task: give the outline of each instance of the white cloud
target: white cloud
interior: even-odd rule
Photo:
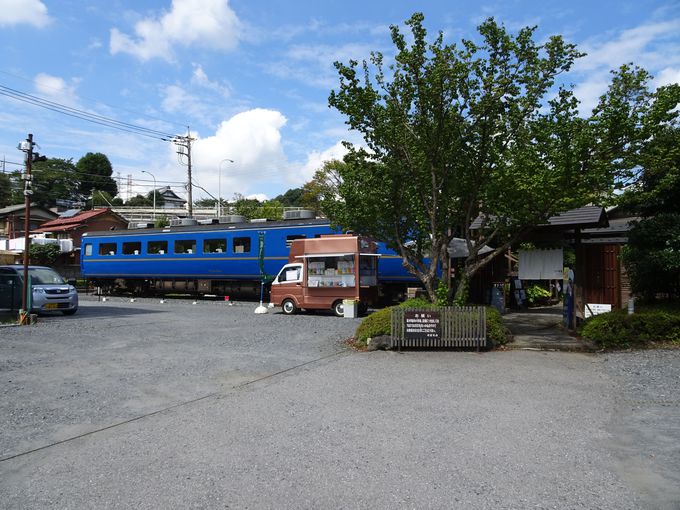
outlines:
[[[163,12],[157,17],[148,18],[137,22],[134,28],[135,36],[130,36],[115,28],[111,29],[110,50],[112,54],[128,53],[143,61],[158,58],[173,61],[173,49],[174,45],[196,46],[223,51],[227,51],[236,47],[240,37],[241,23],[229,5],[229,0],[173,0],[170,11]]]
[[[606,38],[601,37],[589,40],[579,46],[579,50],[586,52],[587,56],[578,60],[574,68],[575,74],[584,77],[575,85],[575,96],[581,100],[580,110],[582,114],[587,115],[597,103],[601,95],[605,93],[611,80],[611,71],[617,69],[622,65],[632,62],[657,76],[652,85],[658,86],[678,80],[680,61],[680,46],[677,42],[677,35],[680,31],[680,17],[659,22],[644,23],[639,26],[613,34]]]
[[[36,91],[40,96],[53,101],[73,107],[79,107],[79,101],[76,92],[76,88],[80,80],[74,78],[70,85],[62,78],[43,73],[39,73],[34,79],[34,87]]]
[[[675,83],[680,84],[680,68],[675,68],[667,67],[658,72],[655,77],[654,84],[658,87]]]
[[[229,84],[223,82],[211,81],[201,66],[197,64],[194,64],[194,69],[191,80],[191,84],[219,94],[225,98],[231,96],[231,88]]]
[[[587,56],[578,61],[576,69],[584,71],[593,70],[605,67],[609,69],[614,69],[625,63],[633,62],[644,67],[655,67],[660,63],[670,58],[679,59],[666,51],[668,48],[664,46],[663,51],[659,51],[659,46],[664,44],[670,38],[675,39],[680,31],[680,19],[644,24],[634,28],[622,31],[617,37],[607,40],[586,41],[579,49],[586,52]]]
[[[0,0],[0,27],[22,24],[27,24],[39,28],[45,27],[50,21],[47,8],[41,0]]]
[[[215,195],[219,192],[223,198],[231,198],[236,192],[245,195],[261,191],[264,185],[276,181],[282,181],[289,166],[283,151],[281,132],[287,121],[280,112],[266,109],[253,109],[236,115],[222,122],[214,135],[196,140],[193,147],[195,174],[197,182]],[[233,159],[234,163],[224,162],[225,158]],[[221,170],[221,186],[217,190]]]
[[[316,44],[317,45],[293,45],[287,50],[283,59],[268,63],[264,67],[266,72],[275,76],[287,79],[294,79],[306,84],[327,90],[338,86],[338,76],[333,64],[337,61],[345,63],[352,59],[360,61],[369,57],[371,51],[375,50],[375,47],[369,44],[349,44],[333,46]]]
[[[324,151],[320,152],[315,151],[308,154],[308,158],[306,163],[297,177],[300,184],[311,180],[315,172],[323,167],[324,163],[331,160],[341,160],[348,152],[345,146],[340,142],[339,142]]]

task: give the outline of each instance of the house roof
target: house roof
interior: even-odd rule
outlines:
[[[555,228],[561,230],[567,230],[577,228],[602,228],[608,226],[607,215],[603,207],[591,205],[569,210],[550,217],[545,223],[537,226],[537,228]],[[475,230],[481,227],[483,220],[483,216],[478,216],[473,222],[470,227],[471,230]]]
[[[166,201],[186,203],[187,201],[178,196],[170,187],[165,187],[157,190],[159,194],[163,196]]]
[[[605,227],[608,225],[606,212],[601,206],[586,206],[570,210],[551,217],[547,221],[547,226],[580,228],[589,228]]]
[[[35,229],[34,232],[55,232],[73,230],[85,225],[92,219],[107,215],[112,215],[121,221],[121,223],[127,223],[122,217],[108,208],[85,211],[75,215],[66,217],[60,217],[42,224],[39,229]]]
[[[15,213],[23,213],[25,209],[25,204],[18,204],[16,205],[8,206],[0,209],[0,217],[9,215]],[[36,210],[39,211],[47,216],[57,217],[58,215],[52,211],[44,207],[38,205],[32,202],[31,207],[31,211],[35,212]]]

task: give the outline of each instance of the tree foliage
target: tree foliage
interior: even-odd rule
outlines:
[[[4,173],[0,173],[0,208],[2,208],[13,204],[14,199],[14,195],[12,191],[13,187],[12,180],[9,175]]]
[[[653,217],[642,220],[630,231],[628,245],[623,248],[623,260],[628,273],[633,291],[650,299],[654,298],[657,294],[663,294],[676,298],[680,297],[680,213],[662,213]]]
[[[312,180],[306,183],[302,188],[303,192],[301,199],[303,206],[315,211],[318,214],[326,214],[325,205],[331,206],[337,201],[338,195],[338,187],[342,181],[341,174],[341,169],[345,166],[344,162],[337,160],[325,161],[321,169],[317,170],[314,175]]]
[[[45,161],[34,162],[32,166],[32,176],[33,174],[32,186],[33,194],[31,198],[32,202],[49,207],[53,207],[58,199],[77,201],[79,200],[78,189],[79,182],[75,167],[71,159],[50,158]],[[23,200],[23,187],[17,191],[18,204]],[[20,179],[19,173],[16,179]]]
[[[274,200],[279,202],[285,207],[303,207],[302,198],[304,193],[304,189],[300,187],[301,188],[295,188],[289,189],[283,194],[277,196]]]
[[[112,166],[107,156],[101,153],[93,153],[89,152],[76,162],[76,168],[78,173],[79,187],[79,192],[85,196],[89,196],[93,189],[108,192],[112,197],[118,194],[117,183],[111,176],[113,172]]]
[[[491,18],[478,27],[481,43],[463,39],[460,45],[444,43],[441,32],[430,44],[421,14],[415,13],[406,23],[412,33],[408,37],[395,26],[391,27],[392,40],[397,49],[393,63],[386,65],[384,55],[375,51],[367,62],[336,63],[341,85],[329,97],[330,105],[346,116],[347,125],[364,136],[365,148],[346,144],[350,151],[339,170],[338,196],[342,199],[328,202],[327,213],[334,222],[385,241],[401,254],[404,265],[422,280],[431,298],[435,297],[439,267],[448,268],[448,244],[454,236],[465,237],[470,252],[461,281],[468,278],[527,231],[554,214],[584,204],[606,193],[614,181],[616,170],[602,161],[616,159],[618,143],[625,139],[626,133],[611,133],[610,150],[600,155],[593,142],[599,132],[607,134],[604,122],[613,111],[608,105],[628,90],[611,90],[611,99],[603,98],[600,112],[587,120],[578,116],[578,103],[571,90],[558,86],[556,78],[569,70],[581,53],[557,35],[536,43],[535,27],[522,29],[514,36]],[[486,245],[496,248],[488,256],[477,257],[479,250]]]
[[[644,142],[632,156],[629,165],[636,169],[638,179],[621,198],[622,206],[641,216],[641,220],[635,224],[629,235],[628,245],[623,248],[623,257],[631,282],[632,291],[651,299],[660,293],[670,297],[680,298],[680,85],[675,84],[657,89],[646,103],[645,113],[639,125],[640,137]]]
[[[48,266],[52,266],[57,260],[61,252],[58,244],[31,244],[29,250],[29,257],[32,264]]]

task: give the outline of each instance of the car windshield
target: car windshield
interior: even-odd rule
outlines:
[[[46,268],[30,268],[29,272],[31,279],[31,284],[36,285],[63,284],[66,282],[64,280],[60,275],[54,271],[50,269]]]

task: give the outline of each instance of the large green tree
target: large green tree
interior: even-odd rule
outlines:
[[[118,194],[117,183],[111,176],[113,172],[112,166],[107,156],[101,153],[93,153],[89,152],[76,162],[76,167],[80,184],[79,191],[83,196],[89,196],[93,190],[97,190],[107,192],[112,198]]]
[[[680,85],[675,84],[657,89],[649,98],[645,103],[645,113],[639,122],[641,143],[638,148],[630,153],[628,166],[633,168],[638,179],[621,197],[621,205],[641,217],[630,232],[628,244],[623,251],[623,259],[630,277],[633,291],[648,298],[661,294],[676,298],[680,296]]]
[[[50,207],[55,205],[57,200],[66,200],[75,201],[79,200],[78,191],[79,182],[75,166],[71,159],[50,158],[44,161],[34,162],[32,165],[32,186],[33,194],[30,201],[42,205]],[[22,195],[20,200],[24,200]]]
[[[1,172],[0,175],[0,208],[2,208],[13,204],[14,197],[12,192],[13,186],[12,180],[8,174]]]
[[[303,193],[301,199],[304,206],[313,210],[318,214],[327,214],[323,207],[325,202],[335,202],[338,195],[338,187],[342,180],[340,170],[345,167],[345,163],[338,160],[331,160],[325,162],[322,167],[316,171],[312,179],[303,186]]]
[[[292,188],[287,190],[284,194],[278,195],[274,200],[278,201],[285,207],[301,207],[302,205],[303,188]]]
[[[392,63],[386,64],[382,53],[372,53],[368,61],[336,64],[341,84],[329,97],[330,105],[346,116],[348,126],[363,136],[365,147],[346,144],[349,150],[339,171],[341,182],[336,190],[341,200],[327,200],[323,207],[333,222],[385,241],[401,255],[405,267],[421,279],[431,298],[435,297],[440,266],[446,275],[449,261],[448,244],[455,235],[465,238],[470,253],[456,286],[459,299],[463,295],[466,281],[490,260],[506,250],[532,228],[554,214],[581,205],[607,194],[615,178],[613,166],[599,163],[606,158],[614,159],[615,146],[611,152],[596,151],[595,139],[611,110],[605,101],[600,115],[586,120],[578,116],[578,103],[571,90],[558,85],[557,76],[570,70],[580,53],[558,35],[535,41],[535,28],[524,28],[514,36],[491,18],[479,25],[479,43],[464,39],[460,45],[445,44],[441,33],[429,43],[422,14],[416,13],[406,23],[412,33],[407,36],[393,25],[390,32],[397,51]],[[611,140],[600,140],[600,146],[618,144],[624,133]],[[485,245],[494,248],[488,255],[477,256]]]

